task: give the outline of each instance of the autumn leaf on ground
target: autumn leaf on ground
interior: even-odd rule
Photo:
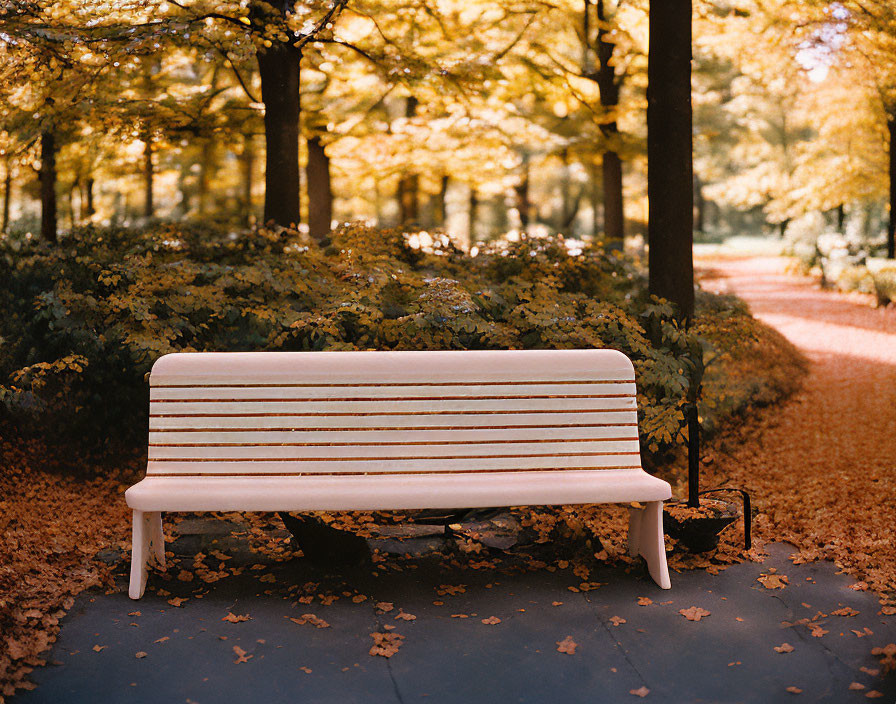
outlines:
[[[639,606],[647,606],[653,604],[653,600],[648,597],[639,597],[637,602]]]
[[[850,629],[852,633],[853,633],[859,638],[865,637],[869,635],[873,635],[873,631],[866,627],[862,630]]]
[[[234,662],[234,664],[238,664],[248,662],[254,655],[248,654],[245,650],[238,646],[233,646],[233,652],[237,655],[237,659]]]
[[[170,639],[170,637],[166,636],[162,637],[159,637],[161,638],[155,640],[154,643],[161,643],[166,641]]]
[[[687,609],[682,609],[678,612],[690,621],[699,621],[703,618],[711,615],[711,612],[700,607],[694,606]]]
[[[102,645],[95,645],[94,644],[93,649],[95,652],[99,652],[106,648],[108,646]]]
[[[891,643],[883,647],[876,647],[872,649],[871,654],[880,658],[880,663],[884,672],[887,673],[896,669],[896,644]]]
[[[238,615],[228,612],[228,614],[220,620],[225,621],[232,623],[236,623],[243,622],[250,620],[250,616],[248,614],[242,615]]]
[[[437,595],[441,596],[450,595],[452,596],[466,592],[466,585],[461,584],[459,585],[446,585],[442,584],[436,589]]]
[[[866,686],[858,682],[853,682],[849,685],[848,689],[852,691],[860,691],[866,689]]]
[[[147,657],[147,653],[143,651],[139,651],[135,653],[135,658],[140,659]]]
[[[495,616],[492,616],[481,620],[482,623],[488,625],[495,625],[501,623],[501,619]]]
[[[301,666],[303,667],[298,668],[307,674],[311,674],[312,673],[312,669],[306,666]]]
[[[374,645],[370,648],[369,653],[372,656],[379,656],[389,658],[393,656],[399,649],[404,638],[402,635],[392,632],[386,633],[375,632],[370,634],[374,641]]]
[[[411,614],[407,613],[402,610],[401,609],[397,615],[396,613],[395,619],[398,619],[407,621],[411,621],[417,619],[416,615]]]
[[[622,618],[618,616],[613,616],[609,618],[609,620],[613,626],[618,626],[627,622],[626,619]]]
[[[394,604],[390,602],[378,602],[374,605],[378,612],[384,613],[391,612],[394,608]]]
[[[865,695],[865,697],[871,699],[881,698],[885,695],[881,692],[876,690],[869,690]]]
[[[181,607],[184,603],[188,601],[188,598],[173,597],[166,602],[175,607]]]
[[[645,686],[643,686],[637,689],[633,689],[629,691],[629,694],[639,697],[643,698],[648,695],[650,690]]]
[[[880,670],[876,668],[870,668],[863,666],[859,668],[861,672],[870,675],[868,676],[876,677],[880,674]]]
[[[567,636],[561,641],[556,642],[558,652],[572,655],[574,654],[578,645],[572,638],[571,636]]]
[[[831,615],[848,617],[857,616],[860,612],[848,606],[846,606],[836,610],[831,611]]]
[[[792,694],[801,694],[803,690],[797,687],[793,686],[786,687],[786,691]]]
[[[309,614],[304,614],[299,618],[294,618],[290,617],[290,620],[299,625],[303,625],[307,624],[316,626],[318,628],[326,628],[331,627],[329,623],[313,614],[307,613]]]
[[[808,624],[810,631],[811,636],[818,638],[822,637],[829,632],[817,624]]]
[[[789,583],[787,576],[778,574],[774,568],[770,568],[768,573],[763,573],[756,579],[767,589],[784,589]]]
[[[794,651],[794,647],[788,643],[785,642],[780,645],[773,648],[776,652],[781,653],[789,653]]]
[[[352,597],[352,602],[357,604],[367,600],[368,597],[365,595],[359,594]]]

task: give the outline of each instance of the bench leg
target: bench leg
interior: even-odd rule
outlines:
[[[671,589],[671,584],[667,566],[663,528],[663,501],[648,502],[644,509],[636,512],[641,514],[635,521],[637,526],[635,543],[639,554],[646,559],[649,574],[662,589]]]
[[[151,514],[140,511],[134,509],[132,521],[132,554],[129,591],[130,598],[139,599],[143,595],[147,578],[147,560],[149,556],[150,540],[150,534],[152,529]]]
[[[150,538],[151,552],[157,563],[160,568],[164,568],[166,564],[164,536],[162,526],[161,512],[153,512],[148,514],[150,523]]]

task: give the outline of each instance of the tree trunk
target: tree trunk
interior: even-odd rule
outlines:
[[[694,177],[694,198],[695,206],[694,213],[695,221],[694,228],[696,232],[703,233],[705,229],[705,216],[706,202],[704,198],[702,189],[703,183],[699,176],[695,172]]]
[[[436,198],[435,206],[433,209],[433,215],[436,220],[436,227],[445,228],[447,221],[447,194],[450,178],[448,175],[443,175],[440,180],[440,188]]]
[[[94,191],[95,181],[93,177],[88,176],[85,183],[86,206],[85,209],[85,218],[90,218],[96,213],[94,197]]]
[[[143,159],[144,200],[144,217],[149,218],[153,217],[154,213],[154,171],[153,156],[152,135],[148,132],[143,135],[144,146]]]
[[[0,224],[0,232],[5,233],[8,231],[10,219],[11,198],[12,190],[12,182],[11,161],[8,152],[4,159],[4,184],[2,214],[2,224]]]
[[[212,175],[214,170],[214,143],[211,138],[205,138],[202,142],[200,153],[199,173],[197,186],[198,206],[198,211],[200,215],[207,215],[211,210],[209,202],[210,190],[209,185],[212,179]]]
[[[57,208],[56,185],[57,178],[56,167],[56,149],[55,136],[52,131],[44,131],[41,135],[41,165],[39,174],[41,203],[41,236],[46,240],[53,243],[57,242]]]
[[[468,211],[468,230],[469,234],[468,238],[471,245],[476,241],[476,228],[478,204],[479,204],[477,189],[471,185],[470,189]]]
[[[297,225],[300,221],[299,129],[300,109],[300,52],[287,44],[276,44],[257,53],[261,84],[262,100],[265,106],[264,122],[266,147],[264,221],[283,226]]]
[[[308,217],[309,233],[312,238],[319,241],[325,238],[331,230],[333,203],[330,168],[330,162],[319,136],[315,135],[307,140],[308,157],[306,169],[306,175],[308,202]]]
[[[887,258],[892,259],[896,258],[896,116],[892,112],[888,120],[889,142],[888,156],[889,160],[889,216],[887,232]]]
[[[531,213],[532,207],[530,197],[530,170],[528,157],[525,157],[522,164],[523,170],[522,176],[520,182],[514,188],[516,199],[516,208],[519,214],[521,229],[524,233],[528,232],[531,221]]]
[[[649,254],[649,293],[669,300],[676,305],[682,318],[690,320],[694,310],[693,242],[693,172],[692,149],[691,60],[691,0],[651,0],[649,20],[648,95],[647,121],[648,129],[648,191],[649,211],[648,232]]]
[[[625,229],[624,212],[622,161],[618,154],[619,132],[617,122],[614,117],[600,127],[607,143],[602,159],[604,222],[604,236],[610,249],[623,250]],[[598,68],[596,74],[592,74],[598,85],[601,105],[609,116],[614,116],[619,106],[621,78],[616,75],[615,66],[612,61],[615,43],[607,40],[608,19],[606,14],[604,0],[596,0],[598,27],[596,49]],[[586,0],[585,11],[587,16],[589,2]]]
[[[242,205],[246,224],[252,224],[253,212],[252,197],[255,154],[251,136],[247,135],[244,138],[243,150],[241,156],[241,161],[243,174],[242,193]]]
[[[401,225],[418,224],[419,218],[419,175],[415,173],[409,173],[402,176],[399,181],[397,195],[399,203]],[[406,101],[405,114],[406,118],[413,118],[416,114],[418,102],[414,96],[409,96]]]

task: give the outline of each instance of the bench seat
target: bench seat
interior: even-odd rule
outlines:
[[[640,462],[634,370],[625,355],[611,350],[531,350],[523,351],[229,353],[178,353],[159,358],[151,372],[149,455],[146,477],[125,492],[134,517],[130,597],[141,597],[151,556],[164,565],[163,511],[258,511],[395,510],[640,502],[630,513],[629,550],[646,558],[650,574],[662,588],[670,588],[662,529],[662,502],[672,496],[669,484],[643,471]]]

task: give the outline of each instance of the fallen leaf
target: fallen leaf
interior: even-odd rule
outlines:
[[[177,607],[181,607],[189,599],[187,598],[173,597],[166,602],[172,606]]]
[[[744,619],[740,617],[735,617],[735,620],[739,622],[744,622]]]
[[[849,617],[858,615],[861,612],[855,610],[848,606],[846,606],[836,610],[831,611],[831,615]]]
[[[384,613],[391,612],[394,608],[394,604],[390,602],[376,602],[375,607],[379,612]]]
[[[299,618],[290,617],[289,620],[299,625],[313,625],[318,628],[326,628],[331,627],[329,623],[313,614],[307,613],[309,614],[304,614]]]
[[[248,654],[245,650],[238,646],[233,646],[233,652],[237,655],[237,659],[234,662],[234,664],[238,664],[248,662],[255,655]]]
[[[141,616],[141,612],[139,611],[135,611],[133,612],[129,612],[127,615],[131,617],[137,617]]]
[[[154,643],[161,643],[166,641],[170,639],[170,637],[166,636],[160,638],[155,640]]]
[[[639,597],[637,603],[640,606],[647,606],[653,604],[653,600],[648,597]]]
[[[775,652],[782,653],[789,653],[794,651],[794,647],[788,643],[785,642],[780,645],[773,648]]]
[[[633,689],[629,691],[629,694],[643,698],[647,696],[650,690],[645,686],[643,686],[637,689]]]
[[[401,609],[397,615],[396,613],[395,619],[398,619],[407,621],[411,621],[417,618],[415,615],[407,613],[402,610]]]
[[[481,620],[482,623],[488,625],[495,625],[501,623],[501,619],[497,617],[493,616]]]
[[[92,649],[96,652],[100,652],[108,646],[102,645],[94,645]]]
[[[404,638],[402,635],[392,632],[387,633],[375,632],[370,634],[374,641],[374,645],[370,648],[369,653],[372,656],[379,656],[389,658],[393,656],[399,649]]]
[[[867,626],[863,630],[849,629],[859,638],[865,637],[869,635],[873,635],[873,631],[871,631]]]
[[[880,669],[876,668],[870,668],[863,666],[859,668],[861,672],[873,677],[877,677],[880,673]]]
[[[276,582],[276,576],[272,573],[268,573],[259,578],[259,581],[263,583],[272,583]]]
[[[351,598],[352,602],[357,604],[367,600],[368,597],[366,595],[358,594]]]
[[[871,654],[880,658],[880,663],[885,674],[892,670],[896,670],[896,644],[891,643],[883,647],[876,647],[872,649]]]
[[[865,697],[870,699],[875,698],[881,698],[885,695],[881,692],[876,690],[871,690],[865,693]]]
[[[558,652],[572,655],[575,654],[578,644],[573,640],[571,636],[567,636],[561,641],[556,642]]]
[[[250,616],[248,614],[242,615],[236,615],[230,612],[220,620],[225,621],[232,623],[244,622],[250,620]]]
[[[818,638],[822,637],[829,632],[821,627],[820,625],[814,624],[809,624],[808,627],[809,627],[811,636]]]
[[[786,691],[792,694],[801,694],[803,690],[797,687],[793,686],[786,687]]]
[[[608,619],[614,627],[626,623],[626,619],[622,618],[618,616],[613,616]]]
[[[557,606],[563,605],[563,602],[561,601],[553,601],[552,604],[552,606],[556,607]]]
[[[848,689],[852,691],[860,691],[866,689],[865,685],[858,682],[853,682],[849,685]]]
[[[788,578],[784,575],[777,574],[774,569],[770,569],[768,573],[761,574],[757,579],[767,589],[784,589],[789,583]]]
[[[298,668],[308,674],[312,673],[312,669],[306,666],[301,666],[303,667]]]
[[[700,607],[694,606],[687,609],[682,609],[678,612],[690,621],[699,621],[703,618],[711,615],[711,612]]]
[[[147,653],[143,651],[139,651],[135,653],[135,658],[140,659],[147,657]]]

